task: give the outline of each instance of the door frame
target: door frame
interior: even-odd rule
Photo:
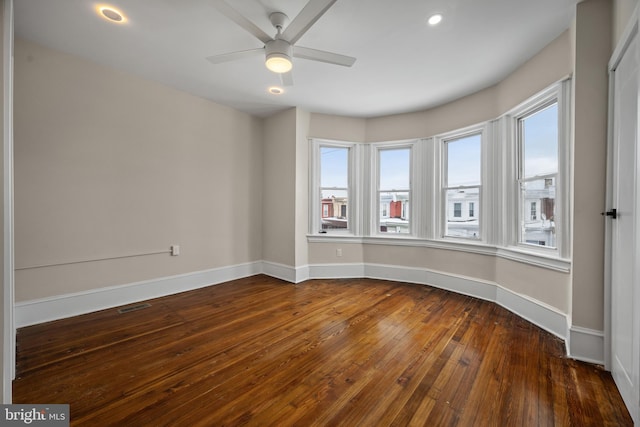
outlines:
[[[614,127],[614,99],[616,79],[616,71],[634,38],[639,37],[640,5],[636,5],[630,19],[611,56],[608,66],[609,77],[607,155],[606,188],[605,210],[613,209],[614,186],[615,182],[614,175],[615,152]],[[613,371],[612,348],[613,342],[612,329],[613,317],[612,306],[612,256],[613,250],[612,221],[607,219],[605,223],[604,274],[604,352],[605,370]],[[638,116],[635,118],[638,120],[637,135],[636,141],[640,143],[640,92],[639,88]],[[640,235],[636,229],[636,250],[640,250]],[[635,411],[637,416],[638,407],[628,408],[630,412]],[[640,202],[637,198],[635,203],[636,209]],[[635,275],[640,274],[640,269],[636,268]],[[637,161],[638,157],[636,155],[636,168],[640,168]],[[640,56],[640,51],[633,53]],[[636,226],[640,225],[636,218]],[[640,84],[640,75],[638,78]],[[640,39],[636,42],[640,43]]]
[[[0,5],[3,9],[2,18],[2,36],[3,116],[2,146],[3,178],[3,249],[2,288],[3,296],[2,300],[3,308],[2,335],[4,356],[2,360],[2,403],[12,403],[12,381],[15,377],[16,331],[14,313],[14,250],[13,217],[13,65],[14,9],[13,0],[3,0]]]
[[[634,37],[638,35],[640,5],[635,7],[634,12],[614,51],[608,64],[609,83],[608,100],[608,125],[607,148],[606,189],[606,196],[605,205],[607,209],[612,207],[614,178],[613,172],[614,166],[614,106],[615,72]],[[612,315],[611,308],[612,298],[611,294],[612,288],[612,248],[611,221],[605,221],[605,246],[604,283],[605,287],[604,300],[605,329],[604,334],[605,347],[604,356],[606,369],[611,371],[611,349],[612,341],[611,332]]]

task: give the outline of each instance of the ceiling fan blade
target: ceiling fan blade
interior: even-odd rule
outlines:
[[[350,67],[356,62],[356,58],[320,50],[296,46],[294,46],[293,55],[294,57],[323,62],[343,66]]]
[[[311,26],[338,0],[309,0],[309,1],[295,18],[288,25],[282,35],[283,38],[293,44],[308,31]]]
[[[216,64],[238,60],[243,59],[249,57],[260,55],[264,55],[264,48],[257,48],[254,49],[239,51],[223,54],[210,56],[206,58],[210,63]]]
[[[292,72],[290,71],[286,73],[281,73],[280,76],[281,84],[284,86],[293,86],[293,81]]]
[[[213,0],[213,6],[220,12],[260,40],[265,44],[273,39],[270,36],[257,26],[233,8],[223,0]]]

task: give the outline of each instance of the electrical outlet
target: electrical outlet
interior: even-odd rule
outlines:
[[[336,251],[336,256],[338,257],[342,257],[342,248],[337,248]]]
[[[173,245],[170,247],[171,255],[172,256],[178,256],[180,253],[180,246],[178,245]]]

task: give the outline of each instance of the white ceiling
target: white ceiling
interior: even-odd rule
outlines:
[[[124,25],[110,24],[96,15],[96,2],[83,0],[15,0],[15,35],[40,44],[96,61],[259,116],[266,116],[294,105],[309,111],[358,117],[371,117],[425,109],[453,100],[497,83],[569,27],[577,0],[338,0],[299,41],[298,45],[357,57],[352,69],[303,59],[294,59],[294,85],[279,96],[268,94],[268,86],[279,85],[280,77],[266,69],[261,56],[215,65],[205,60],[207,56],[262,47],[262,43],[216,10],[210,0],[113,0],[110,4],[122,10],[130,20]],[[283,11],[293,20],[307,0],[226,0],[268,34],[276,34],[267,17],[270,12]],[[434,12],[441,12],[445,18],[439,26],[431,27],[425,21]]]

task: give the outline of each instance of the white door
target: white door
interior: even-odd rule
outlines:
[[[640,389],[639,385],[640,357],[640,248],[638,216],[638,208],[640,201],[637,169],[639,150],[637,149],[639,80],[637,31],[633,31],[630,42],[620,56],[611,71],[613,95],[613,130],[610,150],[611,160],[608,166],[612,168],[609,198],[610,204],[607,216],[610,247],[611,295],[611,366],[612,374],[636,425],[640,424]]]

